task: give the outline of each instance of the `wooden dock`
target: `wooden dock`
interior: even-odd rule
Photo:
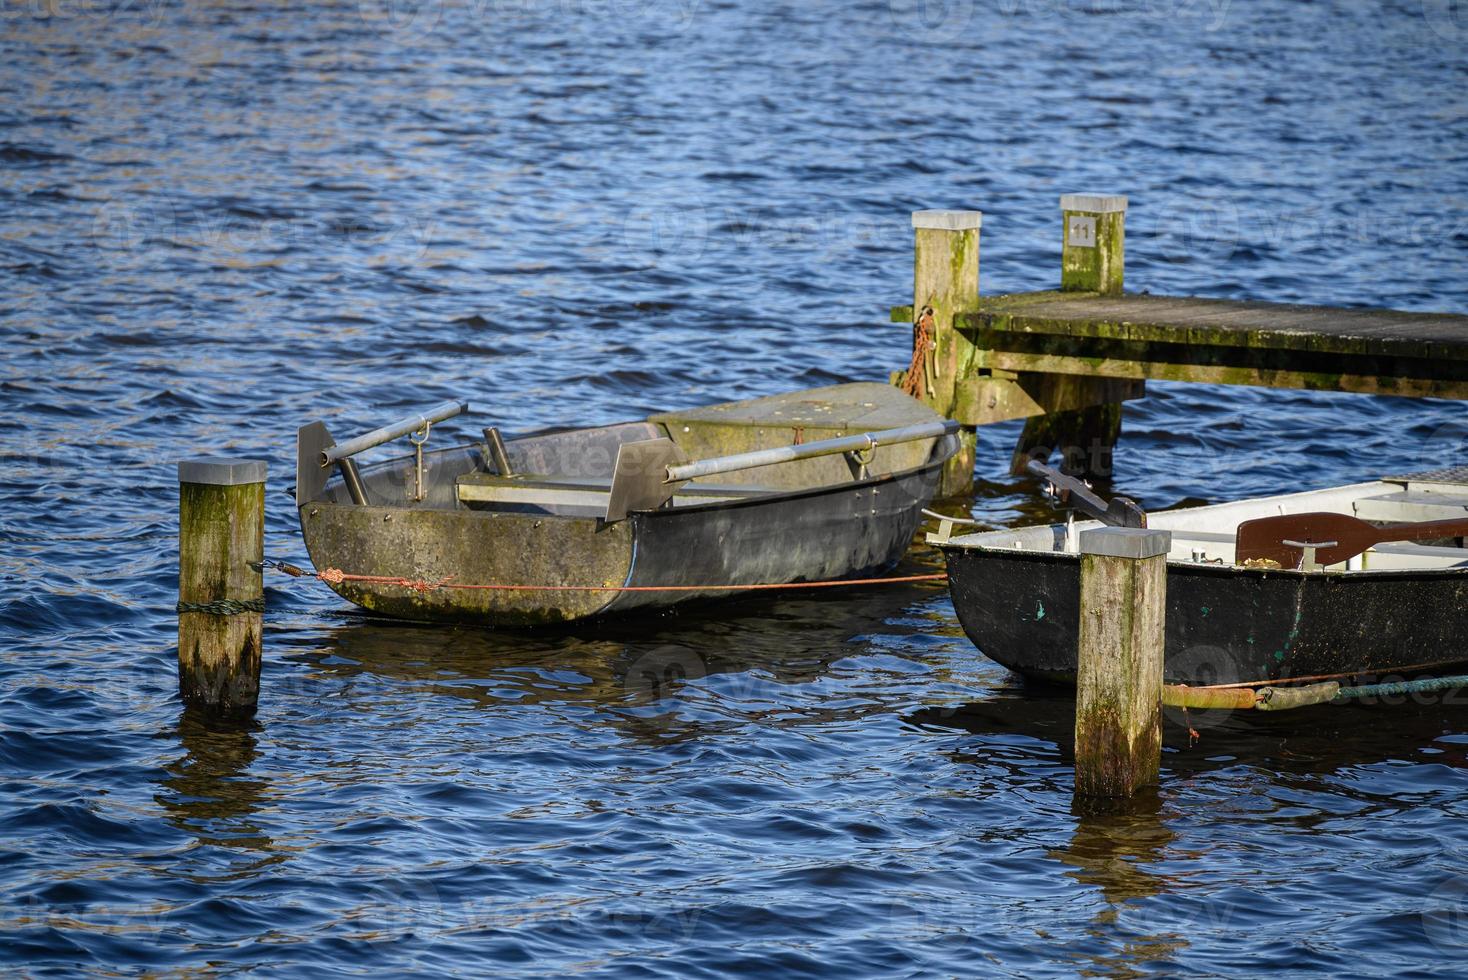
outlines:
[[[1312,306],[1123,292],[1125,197],[1069,194],[1063,198],[1062,290],[986,297],[978,296],[978,237],[981,221],[977,212],[915,212],[917,268],[913,305],[892,308],[894,322],[915,323],[915,310],[927,312],[931,371],[946,382],[923,392],[933,406],[968,427],[1026,417],[1029,421],[1013,456],[1016,470],[1028,459],[1061,451],[1069,470],[1103,478],[1109,475],[1110,449],[1119,434],[1121,401],[1143,396],[1147,379],[1417,397],[1468,399],[1468,315]],[[964,478],[956,472],[945,490],[962,493]],[[933,283],[948,271],[969,281]],[[944,261],[950,252],[971,261],[971,273],[965,263]]]

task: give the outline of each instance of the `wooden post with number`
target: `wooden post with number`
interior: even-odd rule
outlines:
[[[1060,452],[1065,471],[1092,479],[1110,479],[1112,451],[1121,434],[1122,400],[1106,401],[1102,396],[1104,381],[1074,376],[1061,378],[1057,383],[1074,391],[1074,400],[1095,399],[1095,403],[1082,408],[1051,412],[1028,419],[1014,450],[1011,469],[1022,474],[1028,460]],[[1060,196],[1063,219],[1061,286],[1062,292],[1093,292],[1108,296],[1121,296],[1124,278],[1124,229],[1128,198],[1118,195],[1073,194]]]
[[[1073,194],[1060,197],[1060,205],[1064,219],[1061,287],[1062,291],[1089,291],[1109,295],[1119,295],[1123,292],[1124,274],[1124,233],[1128,198],[1119,195]]]

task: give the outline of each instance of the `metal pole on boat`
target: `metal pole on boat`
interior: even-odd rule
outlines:
[[[217,715],[248,715],[254,712],[258,700],[264,603],[262,575],[265,483],[267,468],[265,461],[212,457],[179,461],[179,541],[178,666],[180,695],[187,706]]]
[[[1166,562],[1171,543],[1170,531],[1110,527],[1085,531],[1080,534],[1080,603],[1075,740],[1075,793],[1083,797],[1128,797],[1144,786],[1157,784],[1160,765],[1166,578]]]
[[[945,419],[892,429],[857,434],[795,445],[779,447],[667,466],[665,483],[674,483],[794,461],[847,452],[859,452],[884,446],[925,439],[940,438],[959,429],[958,423]]]
[[[420,431],[433,424],[467,411],[467,403],[456,401],[446,401],[417,415],[412,416],[333,446],[328,447],[322,451],[320,463],[324,467],[407,434]]]

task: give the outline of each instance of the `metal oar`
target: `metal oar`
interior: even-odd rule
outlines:
[[[1108,503],[1092,492],[1087,484],[1036,460],[1030,460],[1026,467],[1029,472],[1048,481],[1058,502],[1072,504],[1077,509],[1110,526],[1143,528],[1147,526],[1145,513],[1132,499],[1122,496],[1115,497]]]
[[[927,439],[937,439],[958,431],[959,423],[942,419],[898,428],[867,432],[801,444],[777,447],[688,462],[680,449],[668,438],[625,443],[619,446],[606,515],[607,522],[624,520],[630,511],[658,508],[666,503],[683,484],[691,480],[834,454],[849,454],[856,463],[853,473],[863,478],[870,455],[879,447]]]
[[[1348,515],[1326,512],[1314,512],[1305,514],[1272,516],[1242,522],[1237,529],[1235,562],[1242,564],[1247,561],[1270,560],[1285,568],[1300,568],[1308,549],[1314,549],[1314,562],[1325,567],[1347,561],[1380,543],[1398,541],[1418,541],[1468,535],[1468,519],[1454,519],[1425,522],[1400,523],[1378,526]]]

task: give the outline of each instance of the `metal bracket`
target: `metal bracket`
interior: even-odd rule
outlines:
[[[1302,551],[1301,559],[1297,569],[1304,571],[1319,571],[1324,567],[1316,561],[1316,555],[1317,549],[1335,547],[1338,541],[1307,542],[1288,540],[1282,540],[1281,544],[1291,547],[1299,547]]]
[[[988,527],[981,522],[973,519],[943,514],[924,508],[921,512],[926,518],[939,521],[939,529],[935,532],[928,532],[925,536],[925,543],[932,545],[940,545],[949,543],[955,526]]]
[[[868,467],[874,459],[877,446],[873,443],[869,443],[868,447],[861,449],[851,450],[843,454],[853,478],[860,481],[868,478],[869,474]]]
[[[426,495],[423,460],[423,448],[430,438],[431,422],[425,421],[421,429],[416,432],[407,434],[409,441],[414,447],[415,464],[414,475],[414,489],[413,498],[415,502],[421,502]]]
[[[686,454],[668,438],[622,443],[619,448],[608,500],[605,520],[609,523],[624,520],[631,511],[656,509],[667,503],[686,480],[668,480],[668,466],[687,461]]]

